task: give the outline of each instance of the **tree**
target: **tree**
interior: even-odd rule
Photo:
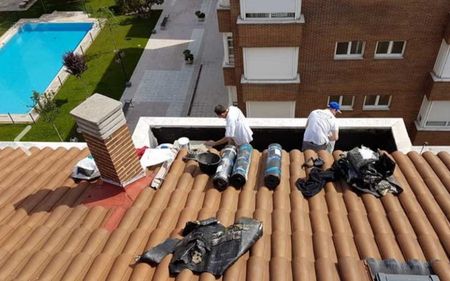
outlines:
[[[120,64],[121,68],[124,78],[126,87],[131,86],[131,82],[129,82],[127,73],[125,68],[124,61],[125,52],[118,47],[115,36],[115,28],[118,24],[117,18],[115,17],[113,12],[108,8],[104,7],[99,9],[98,8],[96,15],[105,19],[100,21],[100,23],[104,23],[108,29],[110,34],[110,37],[114,47],[113,51],[115,55],[115,62]]]
[[[31,107],[35,110],[44,121],[51,124],[59,137],[60,141],[64,141],[63,140],[56,126],[55,121],[56,117],[59,112],[59,108],[53,98],[55,94],[54,92],[46,92],[42,94],[34,90],[31,98],[33,103]]]
[[[96,17],[100,17],[105,19],[104,21],[100,19],[100,25],[104,23],[107,28],[108,28],[110,35],[114,48],[114,52],[117,52],[118,48],[118,46],[116,41],[116,37],[114,33],[115,32],[115,28],[118,24],[118,22],[112,11],[109,8],[103,7],[99,9],[98,8],[96,15]]]
[[[116,0],[117,5],[120,7],[123,12],[128,13],[135,13],[137,14],[145,17],[149,15],[152,7],[154,5],[160,5],[164,3],[164,0]]]
[[[72,52],[68,52],[63,55],[63,63],[66,68],[66,71],[72,75],[74,75],[76,78],[81,79],[81,75],[86,71],[88,67],[86,63],[85,58],[83,55],[79,55]],[[86,84],[84,84],[86,92],[87,93],[88,93],[87,89]]]

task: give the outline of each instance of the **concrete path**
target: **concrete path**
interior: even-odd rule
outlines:
[[[37,0],[27,0],[29,1],[21,0],[0,0],[0,12],[9,11],[24,11],[29,9]],[[22,1],[27,3],[22,6],[20,5]]]
[[[126,89],[122,97],[122,102],[132,99],[133,104],[128,110],[126,115],[129,128],[133,131],[139,118],[143,116],[169,116],[174,117],[189,116],[213,116],[213,108],[216,103],[228,103],[226,90],[223,84],[222,67],[223,52],[222,39],[217,27],[216,6],[217,0],[166,0],[163,12],[155,28],[156,34],[152,35],[131,78],[132,86]],[[194,56],[194,65],[185,64],[183,53],[184,49],[190,49]],[[194,13],[198,9],[206,14],[206,22],[199,23]],[[160,27],[162,19],[168,15],[169,19],[164,30]]]

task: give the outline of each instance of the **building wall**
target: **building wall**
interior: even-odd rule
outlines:
[[[239,0],[230,0],[230,28],[233,33],[235,56],[235,80],[237,90],[239,107],[245,112],[245,100],[296,100],[296,117],[306,117],[312,109],[326,107],[328,95],[355,95],[354,110],[344,112],[341,117],[403,117],[412,138],[414,121],[417,117],[427,84],[427,79],[432,70],[449,22],[450,0],[400,0],[394,1],[380,0],[374,1],[352,0],[327,1],[302,0],[301,12],[304,16],[305,23],[286,25],[281,28],[290,31],[281,33],[287,38],[274,43],[272,38],[279,38],[280,24],[258,24],[246,26],[237,23],[240,13]],[[298,65],[301,84],[240,84],[243,72],[242,53],[242,46],[262,47],[285,46],[297,42],[300,48]],[[334,60],[336,42],[359,40],[366,42],[362,60]],[[402,59],[373,59],[377,42],[389,40],[406,40],[406,47]],[[371,94],[392,95],[390,110],[364,111],[362,108],[365,96]]]
[[[413,145],[422,145],[426,142],[431,145],[449,145],[450,141],[450,133],[445,131],[418,131],[414,128],[412,129],[413,141]]]

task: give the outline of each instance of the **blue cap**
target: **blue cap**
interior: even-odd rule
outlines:
[[[331,109],[333,109],[337,111],[337,112],[341,112],[340,109],[341,108],[339,103],[333,101],[329,103],[328,107]]]

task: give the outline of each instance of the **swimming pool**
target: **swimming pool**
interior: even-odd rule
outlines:
[[[0,46],[0,114],[24,114],[31,110],[30,106],[32,102],[31,98],[33,90],[43,93],[58,73],[63,65],[62,57],[65,52],[74,51],[92,27],[94,23],[26,23],[21,26],[13,37],[2,47]]]

